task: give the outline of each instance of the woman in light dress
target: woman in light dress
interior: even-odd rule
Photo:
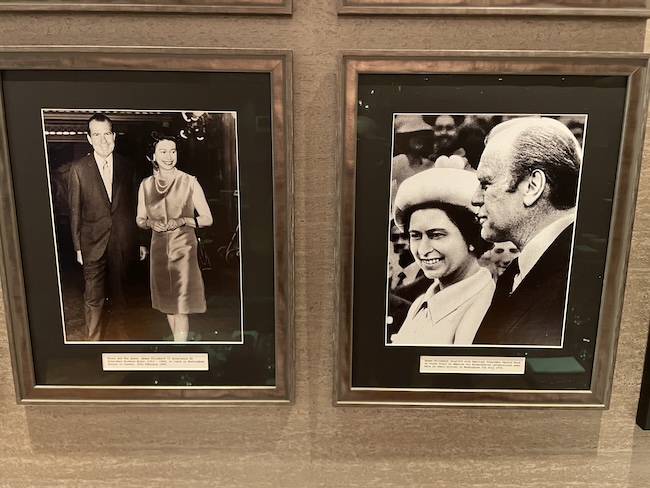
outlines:
[[[177,146],[175,137],[167,135],[154,135],[152,162],[154,168],[153,175],[143,180],[139,187],[136,223],[141,229],[152,229],[150,253],[150,274],[152,307],[165,314],[175,342],[188,341],[189,325],[189,314],[206,312],[206,303],[204,285],[197,259],[197,240],[195,234],[195,227],[206,227],[212,225],[213,219],[203,190],[195,177],[177,169]]]

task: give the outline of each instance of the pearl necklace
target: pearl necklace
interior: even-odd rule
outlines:
[[[154,174],[154,181],[156,190],[160,194],[164,194],[167,192],[174,181],[176,176],[175,168],[173,172],[169,179],[164,179],[160,178],[160,172],[156,171]]]

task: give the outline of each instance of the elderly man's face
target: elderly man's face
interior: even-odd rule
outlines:
[[[517,242],[517,231],[525,218],[523,200],[519,187],[511,189],[512,178],[510,164],[509,144],[500,137],[489,141],[481,157],[477,172],[479,185],[472,199],[472,204],[479,207],[478,217],[482,227],[481,236],[486,240],[491,242],[512,241]]]

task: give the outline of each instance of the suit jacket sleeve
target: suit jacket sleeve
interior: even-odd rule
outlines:
[[[73,245],[76,252],[81,250],[80,239],[81,204],[81,192],[79,176],[76,166],[72,163],[69,173],[69,186],[68,201],[70,213],[70,219]]]

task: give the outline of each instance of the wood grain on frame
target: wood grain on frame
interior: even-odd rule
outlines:
[[[185,1],[175,0],[140,0],[111,2],[106,0],[85,0],[81,1],[67,0],[28,0],[24,1],[8,0],[0,0],[0,11],[34,12],[43,11],[92,12],[143,12],[197,14],[264,14],[290,15],[292,11],[292,0],[189,0]]]
[[[617,0],[613,2],[606,0],[552,0],[548,2],[542,2],[535,0],[412,0],[338,0],[338,10],[340,14],[356,15],[361,14],[396,15],[491,15],[528,16],[532,15],[547,16],[585,16],[608,17],[650,17],[650,10],[646,1],[642,0]]]

